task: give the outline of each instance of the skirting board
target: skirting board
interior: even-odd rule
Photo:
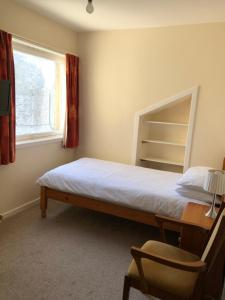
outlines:
[[[40,198],[37,198],[24,204],[20,206],[10,210],[4,213],[0,214],[0,222],[5,219],[13,216],[39,203]]]

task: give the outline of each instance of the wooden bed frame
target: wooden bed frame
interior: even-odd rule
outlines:
[[[154,213],[139,210],[108,202],[101,199],[95,199],[60,191],[43,186],[41,186],[40,205],[42,219],[46,217],[46,212],[47,208],[48,198],[75,205],[79,207],[85,208],[99,212],[108,214],[127,219],[135,221],[141,223],[158,227]],[[180,232],[180,226],[168,224],[166,228],[174,231]],[[225,170],[225,159],[224,157],[223,166],[223,170]]]
[[[40,202],[41,214],[42,218],[46,217],[48,198],[50,198],[62,202],[75,205],[76,206],[111,215],[127,219],[141,223],[158,227],[158,223],[156,221],[155,214],[150,212],[143,211],[104,201],[105,200],[99,199],[95,199],[73,194],[68,193],[42,186],[41,189]],[[163,226],[167,229],[172,230],[178,232],[180,231],[180,226],[168,223]]]

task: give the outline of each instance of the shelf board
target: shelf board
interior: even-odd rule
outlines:
[[[164,159],[158,158],[154,158],[142,157],[144,158],[140,158],[140,160],[145,161],[154,162],[166,164],[180,166],[182,166],[183,168],[184,164],[183,162],[176,162]]]
[[[146,139],[141,142],[143,143],[154,143],[168,145],[176,146],[181,147],[186,147],[186,144],[178,143],[174,142],[170,142],[159,140],[152,140]]]
[[[188,127],[188,123],[170,122],[154,121],[146,121],[146,123],[150,124],[165,125],[180,126]]]

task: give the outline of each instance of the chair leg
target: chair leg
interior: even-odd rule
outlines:
[[[125,300],[129,300],[130,285],[128,276],[125,276],[124,279],[123,295],[123,298],[121,299]]]

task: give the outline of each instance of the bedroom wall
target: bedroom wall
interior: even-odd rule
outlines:
[[[78,33],[79,54],[81,61],[81,85],[80,89],[81,101],[81,142],[83,155],[129,163],[131,163],[134,116],[136,112],[143,109],[156,102],[197,85],[200,85],[200,92],[198,102],[197,115],[193,141],[193,149],[191,155],[191,165],[207,165],[220,168],[225,154],[225,49],[225,23],[208,24],[146,29],[85,33]]]
[[[0,214],[1,214],[27,203],[33,200],[39,196],[39,188],[35,183],[37,178],[46,171],[61,164],[74,160],[75,156],[75,150],[65,150],[61,147],[60,142],[50,142],[52,143],[17,149],[17,156],[16,163],[6,166],[0,166]],[[73,53],[77,53],[77,35],[72,31],[35,13],[32,12],[8,0],[0,0],[0,29],[7,31],[39,43],[44,46],[52,48],[59,51]]]

